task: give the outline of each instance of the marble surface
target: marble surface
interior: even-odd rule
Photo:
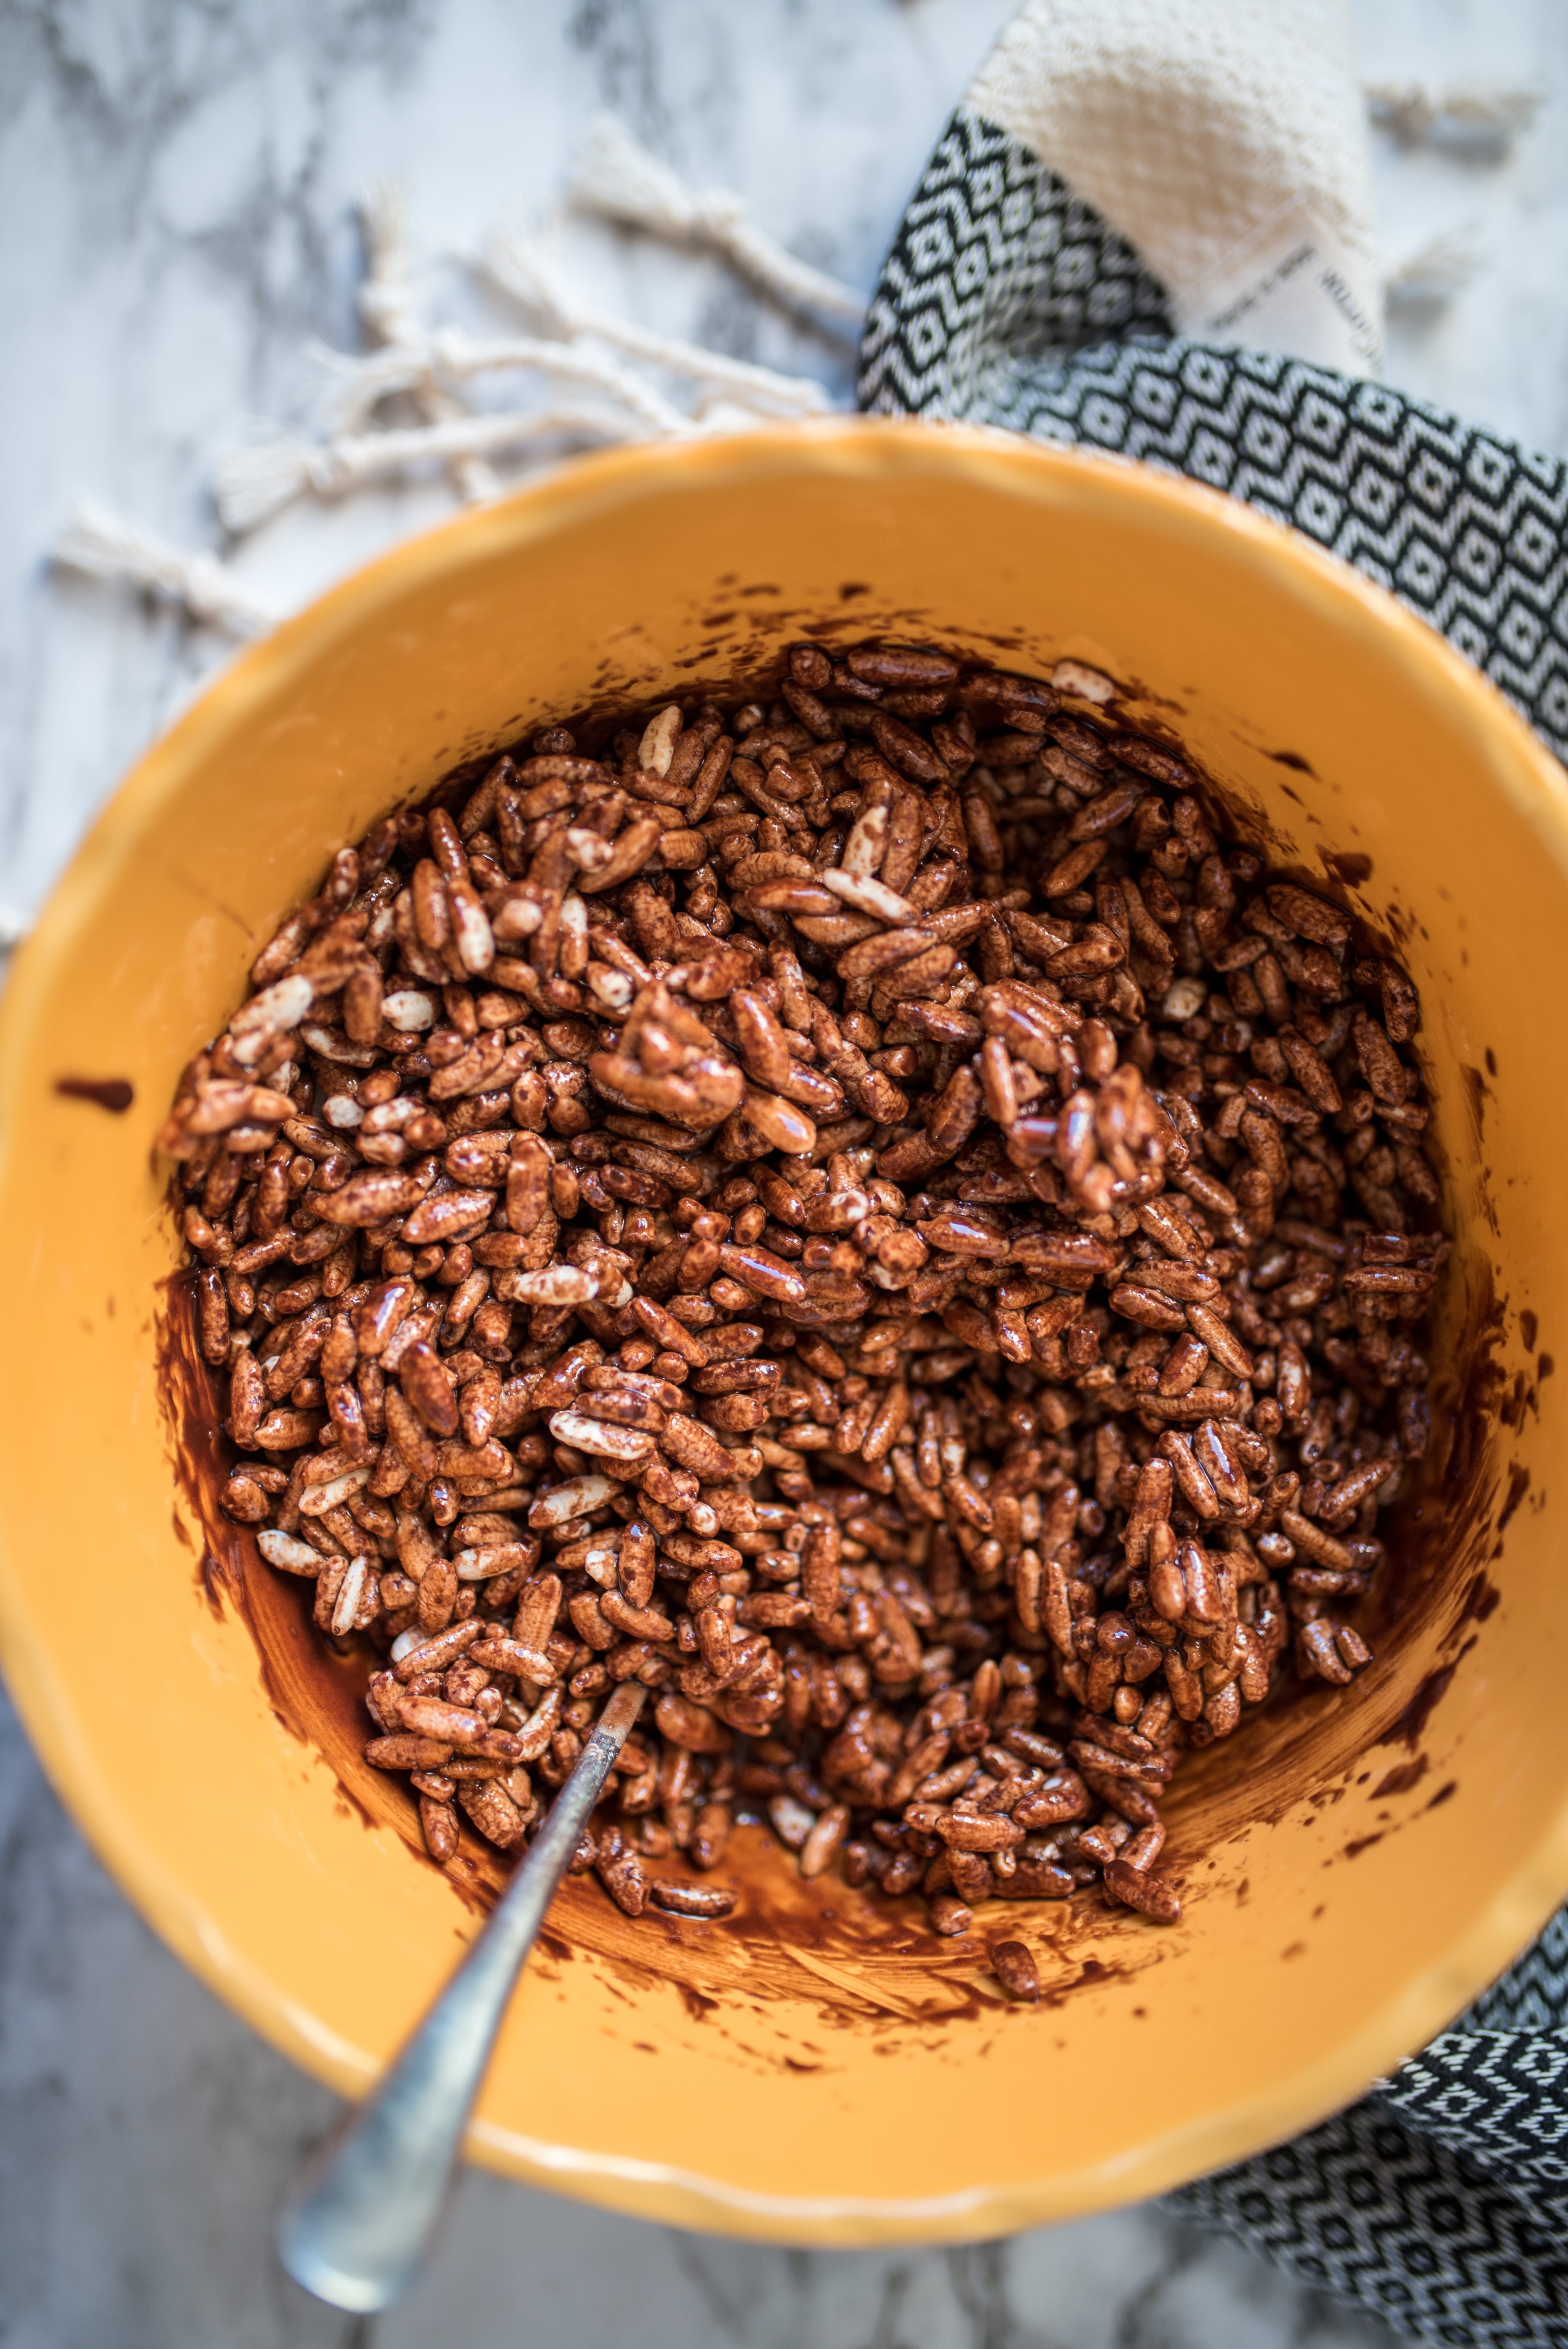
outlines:
[[[398,177],[411,191],[420,297],[434,316],[500,326],[464,262],[492,219],[535,226],[552,213],[567,159],[592,111],[607,105],[691,180],[739,186],[766,224],[801,254],[867,287],[909,185],[1010,0],[11,0],[0,9],[0,910],[36,907],[121,771],[231,653],[226,639],[126,595],[49,573],[47,548],[82,490],[191,546],[218,543],[204,488],[212,459],[259,419],[303,420],[320,392],[306,338],[352,347],[358,257],[352,201],[372,179]],[[1391,2337],[1150,2208],[965,2251],[822,2256],[679,2237],[468,2175],[438,2261],[414,2301],[372,2327],[325,2313],[282,2278],[268,2251],[270,2214],[299,2157],[331,2118],[333,2099],[263,2045],[174,1962],[130,1911],[63,1815],[0,1699],[0,2339],[11,2349],[498,2349],[563,2332],[590,2349],[627,2336],[645,2349],[1373,2349]],[[1396,314],[1387,371],[1398,383],[1559,454],[1568,453],[1568,15],[1553,0],[1357,0],[1366,70],[1387,81],[1480,76],[1542,88],[1537,128],[1501,160],[1377,144],[1377,191],[1393,260],[1442,230],[1477,222],[1483,266],[1457,299]],[[848,386],[843,349],[789,332],[713,264],[570,222],[560,231],[576,281],[628,315]],[[253,591],[288,606],[450,505],[434,481],[332,508],[299,506],[237,554]]]

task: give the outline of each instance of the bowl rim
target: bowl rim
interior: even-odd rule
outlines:
[[[566,527],[649,486],[804,467],[872,479],[953,470],[1038,502],[1099,492],[1151,509],[1175,531],[1225,532],[1296,597],[1357,616],[1381,637],[1389,660],[1441,700],[1480,751],[1491,780],[1568,873],[1568,774],[1498,688],[1392,593],[1290,527],[1206,486],[1113,453],[1032,440],[994,428],[844,415],[771,425],[708,440],[639,444],[573,459],[491,504],[463,512],[380,554],[236,657],[138,760],[95,817],[15,956],[0,999],[0,1186],[17,1121],[7,1113],[17,1070],[103,876],[192,768],[331,647],[412,589]],[[933,2199],[772,2196],[665,2165],[542,2142],[487,2120],[470,2126],[467,2154],[505,2175],[662,2222],[761,2239],[841,2246],[976,2240],[1142,2199],[1315,2125],[1432,2035],[1521,1953],[1568,1890],[1568,1794],[1559,1813],[1519,1872],[1492,1895],[1463,1936],[1351,2039],[1338,2041],[1282,2090],[1237,2094],[1224,2108],[1059,2186],[980,2184]],[[198,1886],[155,1858],[75,1733],[69,1698],[45,1651],[9,1609],[0,1554],[0,1667],[33,1747],[70,1816],[137,1911],[203,1983],[283,2053],[347,2096],[371,2085],[362,2061],[235,1954],[205,1909]]]

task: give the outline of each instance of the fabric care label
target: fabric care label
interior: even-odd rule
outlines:
[[[1355,376],[1377,375],[1382,360],[1382,318],[1365,291],[1368,272],[1311,207],[1294,198],[1260,222],[1173,304],[1178,331],[1184,336],[1227,346],[1260,348]]]

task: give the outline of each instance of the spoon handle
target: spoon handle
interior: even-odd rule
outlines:
[[[522,1863],[463,1961],[373,2092],[314,2158],[281,2213],[276,2241],[284,2269],[304,2287],[333,2307],[366,2314],[390,2306],[412,2282],[440,2215],[468,2119],[516,1979],[645,1697],[641,1684],[627,1681],[614,1692]]]

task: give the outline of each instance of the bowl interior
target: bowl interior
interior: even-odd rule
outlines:
[[[352,2093],[393,2050],[476,1924],[489,1865],[475,1855],[465,1891],[413,1858],[418,1830],[402,1786],[365,1766],[355,1671],[321,1656],[292,1585],[215,1508],[215,1403],[187,1338],[165,1175],[150,1151],[182,1062],[224,1021],[258,945],[341,843],[447,772],[569,710],[746,682],[796,636],[928,640],[1037,674],[1072,653],[1122,681],[1130,719],[1180,734],[1242,835],[1342,897],[1392,941],[1423,994],[1421,1038],[1455,1252],[1443,1297],[1435,1438],[1366,1622],[1377,1661],[1349,1690],[1282,1703],[1185,1767],[1169,1813],[1187,1913],[1173,1930],[1090,1904],[993,1907],[956,1942],[830,1883],[809,1885],[753,1830],[739,1838],[742,1907],[722,1925],[621,1918],[592,1886],[567,1887],[512,2009],[474,2128],[473,2151],[502,2168],[653,2218],[804,2241],[981,2236],[1151,2192],[1255,2149],[1329,2112],[1439,2026],[1517,1951],[1568,1889],[1568,1757],[1554,1729],[1555,1658],[1568,1614],[1544,1506],[1568,1260],[1553,1247],[1568,1114],[1539,1064],[1538,1020],[1568,984],[1568,794],[1558,769],[1491,690],[1380,593],[1245,511],[1152,473],[978,433],[841,422],[595,460],[387,557],[249,654],[143,762],[99,822],[18,962],[0,1019],[0,1281],[14,1308],[0,1366],[0,1640],[11,1686],[59,1788],[133,1899],[180,1953],[278,2044]],[[1037,1950],[1047,1995],[1035,2010],[1006,2007],[984,1959],[986,1940],[1021,1933]],[[132,1089],[122,1111],[92,1093],[110,1079]]]

